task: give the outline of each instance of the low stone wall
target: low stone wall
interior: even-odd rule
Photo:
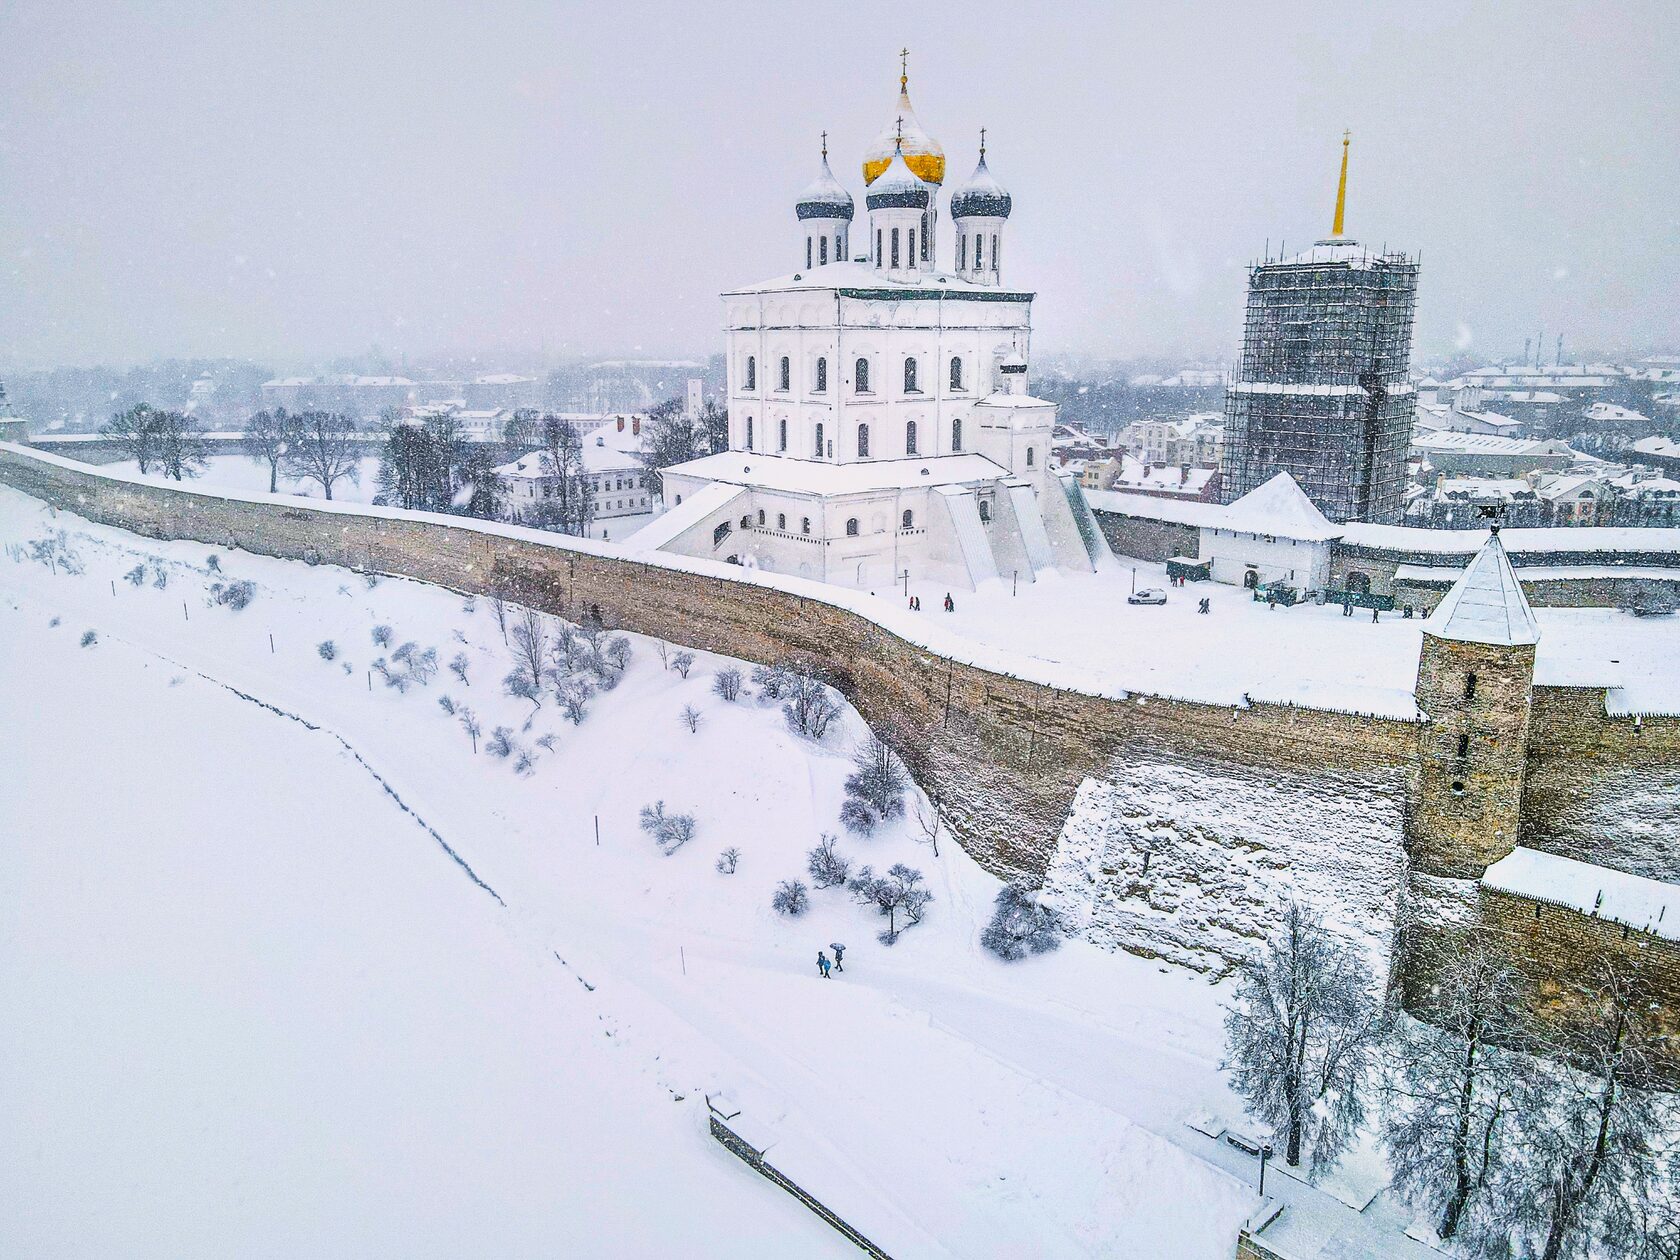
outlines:
[[[1119,556],[1158,562],[1177,556],[1192,558],[1198,557],[1199,530],[1195,527],[1094,509],[1093,514],[1108,545]]]
[[[755,661],[771,662],[793,654],[814,658],[871,725],[892,739],[968,851],[994,874],[1042,879],[1075,792],[1084,778],[1123,775],[1128,756],[1214,755],[1253,765],[1305,771],[1324,766],[1378,769],[1402,766],[1414,756],[1414,727],[1406,722],[1288,706],[1222,707],[1147,696],[1095,696],[956,661],[895,635],[864,615],[814,595],[755,582],[730,565],[638,558],[556,536],[480,528],[464,519],[236,498],[116,479],[15,449],[0,449],[0,481],[92,520],[158,538],[176,538],[424,580],[465,592],[493,594],[574,619],[595,608],[609,625]]]

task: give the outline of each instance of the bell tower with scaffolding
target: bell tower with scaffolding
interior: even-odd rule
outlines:
[[[1332,234],[1299,253],[1267,259],[1251,268],[1240,366],[1226,396],[1224,498],[1228,503],[1261,486],[1279,472],[1288,472],[1329,520],[1398,523],[1402,517],[1406,459],[1415,404],[1408,373],[1419,263],[1402,253],[1372,252],[1344,234],[1350,135],[1345,134]]]

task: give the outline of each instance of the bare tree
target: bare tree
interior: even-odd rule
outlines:
[[[829,687],[819,678],[814,676],[816,667],[807,665],[803,668],[812,672],[784,672],[785,686],[782,693],[787,697],[782,710],[791,730],[817,741],[822,740],[833,721],[840,715],[839,705],[831,698]]]
[[[1328,932],[1317,918],[1292,901],[1285,909],[1282,925],[1262,951],[1242,968],[1235,1004],[1226,1011],[1227,1061],[1235,1089],[1246,1098],[1250,1112],[1272,1127],[1291,1167],[1299,1165],[1304,1145],[1311,1145],[1314,1171],[1332,1167],[1364,1118],[1362,1092],[1382,1030],[1382,1012],[1368,968],[1353,948]]]
[[[836,838],[833,834],[823,833],[818,845],[807,853],[807,867],[816,887],[820,889],[844,886],[850,877],[850,862],[835,851]]]
[[[914,803],[914,816],[918,834],[914,836],[918,843],[925,843],[931,845],[933,854],[936,860],[939,856],[938,843],[942,828],[942,821],[935,805],[918,797]]]
[[[670,662],[670,668],[674,669],[682,678],[686,679],[696,659],[692,652],[684,651],[672,655]]]
[[[187,477],[197,476],[208,463],[208,450],[196,420],[178,411],[152,412],[158,433],[157,463],[165,475],[179,481]]]
[[[114,441],[125,454],[136,462],[140,474],[148,473],[159,457],[160,437],[156,411],[147,404],[139,403],[122,412],[113,415],[110,421],[101,428],[101,433]]]
[[[863,866],[847,886],[859,903],[876,909],[878,913],[889,919],[888,927],[877,936],[883,945],[892,945],[904,929],[899,926],[899,915],[904,917],[906,927],[920,922],[927,904],[933,899],[930,891],[920,886],[922,872],[896,863],[884,877],[877,877],[870,866]]]
[[[712,691],[726,702],[733,703],[740,697],[742,682],[742,672],[737,668],[729,667],[719,671],[714,677]]]
[[[692,705],[686,705],[680,715],[682,724],[692,733],[697,732],[698,728],[701,723],[702,713]]]
[[[1065,932],[1065,926],[1061,915],[1053,909],[1040,904],[1037,893],[1023,881],[1012,881],[1005,884],[996,897],[993,917],[981,934],[981,944],[1006,961],[1017,961],[1028,953],[1044,953],[1058,949]]]
[[[474,754],[478,751],[478,739],[482,732],[481,724],[476,716],[470,708],[462,707],[459,712],[458,718],[463,728],[472,740]]]
[[[508,612],[508,604],[499,591],[493,591],[489,597],[489,602],[499,630],[506,644],[508,638],[507,620]]]
[[[1382,1135],[1393,1172],[1393,1187],[1414,1209],[1430,1211],[1439,1237],[1451,1240],[1468,1219],[1470,1236],[1491,1239],[1509,1235],[1489,1187],[1501,1185],[1518,1136],[1519,1103],[1527,1095],[1527,1058],[1505,1049],[1517,1038],[1513,1015],[1518,999],[1510,971],[1477,938],[1443,957],[1428,1024],[1404,1020],[1387,1046],[1392,1061],[1387,1090],[1388,1111]]]
[[[732,874],[736,872],[741,854],[739,849],[735,847],[729,847],[722,852],[714,865],[718,872],[724,874]]]
[[[873,733],[855,750],[853,759],[854,771],[845,781],[846,794],[870,813],[873,824],[903,813],[903,795],[910,785],[909,777],[895,753],[878,735]]]
[[[663,853],[668,856],[693,839],[696,831],[696,824],[692,815],[668,813],[664,803],[661,799],[653,805],[643,807],[640,813],[639,824],[654,840]]]
[[[355,431],[349,418],[341,414],[324,411],[308,411],[296,416],[297,433],[285,456],[285,466],[290,474],[300,480],[313,481],[320,485],[326,499],[332,501],[334,486],[345,480],[358,485],[360,473]]]
[[[270,473],[269,493],[276,493],[280,470],[298,431],[295,418],[283,408],[278,408],[272,412],[265,410],[257,412],[247,422],[242,445],[245,455],[254,462],[267,465]]]
[[[465,654],[458,652],[449,663],[450,671],[466,686],[471,686],[468,677],[469,661]]]
[[[549,651],[549,638],[545,617],[531,609],[522,609],[515,620],[510,636],[515,666],[503,682],[510,693],[540,705],[546,663]]]
[[[792,917],[798,917],[808,910],[809,901],[807,888],[802,881],[792,880],[780,883],[772,896],[772,908],[779,913]]]

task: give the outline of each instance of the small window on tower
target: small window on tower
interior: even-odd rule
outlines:
[[[808,236],[806,242],[806,268],[810,269],[812,265],[812,251],[813,245],[812,238]]]
[[[829,239],[825,236],[820,240],[819,253],[820,265],[826,265],[829,260]]]
[[[815,427],[815,457],[819,459],[823,458],[824,443],[823,428],[823,424],[819,422]]]
[[[1473,672],[1466,674],[1464,693],[1464,699],[1467,701],[1474,698],[1476,692],[1477,682],[1477,675]]]
[[[954,419],[952,425],[952,435],[951,448],[953,452],[960,452],[962,449],[962,423],[961,419]]]
[[[779,513],[777,519],[777,530],[785,532],[786,528],[786,515]]]
[[[745,390],[750,391],[756,390],[756,360],[754,356],[748,356],[746,361],[745,378]]]
[[[857,518],[849,518],[845,524],[845,534],[850,537],[859,535],[859,523]]]
[[[906,455],[912,455],[918,454],[917,422],[912,420],[906,423]]]
[[[791,389],[791,362],[789,356],[782,356],[779,365],[779,389],[784,392]]]
[[[909,393],[919,393],[917,360],[912,357],[906,359],[904,365],[904,392]]]
[[[890,234],[891,248],[891,268],[897,269],[901,266],[900,255],[900,228],[893,227]]]
[[[857,452],[859,458],[868,458],[870,453],[869,440],[869,428],[867,424],[859,424],[857,428]]]
[[[785,452],[787,448],[788,436],[788,420],[784,417],[779,420],[778,438],[779,442],[778,449]]]
[[[949,388],[954,391],[961,391],[963,387],[963,371],[962,359],[955,355],[950,361]]]
[[[902,528],[907,530],[913,528],[914,519],[912,510],[906,509],[902,514]]]
[[[827,391],[827,376],[828,372],[826,357],[819,357],[816,363],[814,392],[822,393]]]
[[[974,268],[977,270],[983,266],[983,247],[984,237],[977,234],[974,239]]]
[[[959,272],[966,269],[967,243],[967,239],[966,235],[959,235],[957,255],[957,268]]]
[[[883,261],[882,234],[882,229],[878,228],[875,246],[875,259],[877,268],[881,268]]]
[[[869,370],[869,363],[867,359],[861,357],[856,360],[855,367],[855,392],[862,394],[870,393]]]

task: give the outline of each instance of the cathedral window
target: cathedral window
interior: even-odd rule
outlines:
[[[913,511],[906,509],[902,515],[902,528],[907,530],[913,528]]]
[[[801,520],[801,535],[810,535],[810,517],[803,517]]]
[[[867,458],[869,454],[869,428],[867,424],[859,424],[857,428],[857,452],[859,458]]]
[[[777,529],[782,532],[786,531],[786,515],[779,513],[777,519]]]
[[[820,265],[826,265],[829,260],[829,239],[826,235],[820,239],[819,251]]]
[[[906,423],[906,455],[913,455],[918,454],[917,421],[911,420]]]
[[[765,510],[759,509],[757,514],[758,520],[758,525],[761,527],[765,525],[766,521],[766,515]]]
[[[913,268],[917,266],[918,257],[917,252],[917,234],[916,229],[908,229],[908,247],[907,251],[908,265]]]
[[[952,428],[952,435],[951,448],[953,452],[960,452],[962,449],[962,419],[953,419]]]
[[[820,422],[815,425],[815,457],[819,459],[823,458],[824,444],[824,425]]]
[[[779,389],[785,392],[791,389],[791,362],[789,356],[782,356],[779,365]]]
[[[931,239],[931,211],[923,214],[923,220],[921,238],[921,259],[925,262],[930,260]]]
[[[875,249],[875,259],[877,268],[881,267],[883,260],[882,237],[882,229],[877,227]]]
[[[901,266],[900,245],[900,229],[895,227],[891,229],[890,239],[891,243],[891,268],[897,269]]]
[[[974,238],[974,267],[977,271],[983,267],[983,253],[984,235],[977,234]]]
[[[751,528],[751,519],[749,515],[743,515],[740,521],[740,526],[743,530]]]
[[[724,521],[714,528],[713,535],[714,543],[714,547],[722,543],[725,538],[727,538],[731,530],[731,526],[728,521]]]
[[[866,394],[870,392],[869,373],[869,363],[867,359],[859,357],[855,364],[855,389],[857,393]]]
[[[993,234],[991,240],[991,266],[994,271],[998,270],[999,266],[999,239],[997,235]]]
[[[753,417],[747,416],[745,423],[745,445],[747,450],[752,451],[754,444],[754,432]]]
[[[967,239],[966,234],[961,234],[958,239],[957,262],[958,271],[966,269],[967,245]]]
[[[749,355],[746,361],[745,378],[745,390],[750,392],[756,390],[756,358]]]
[[[920,392],[918,386],[918,377],[917,360],[913,357],[906,359],[904,365],[904,393],[915,393]]]
[[[989,501],[985,500],[981,500],[978,505],[979,517],[983,523],[988,523],[991,519],[991,510]]]
[[[823,393],[827,390],[827,381],[828,367],[826,357],[819,357],[816,362],[815,381],[814,392]]]
[[[848,518],[845,524],[845,532],[846,536],[851,537],[859,536],[859,522],[857,518]]]
[[[950,361],[949,388],[954,391],[963,391],[963,366],[961,356],[953,356]]]
[[[806,244],[806,267],[808,271],[812,265],[813,249],[813,242],[811,237],[807,235]]]
[[[1026,450],[1026,458],[1025,462],[1027,467],[1033,467],[1035,462],[1035,449],[1029,446]]]
[[[788,438],[788,425],[786,417],[782,417],[779,421],[778,440],[779,441],[778,450],[784,452],[787,450]]]

